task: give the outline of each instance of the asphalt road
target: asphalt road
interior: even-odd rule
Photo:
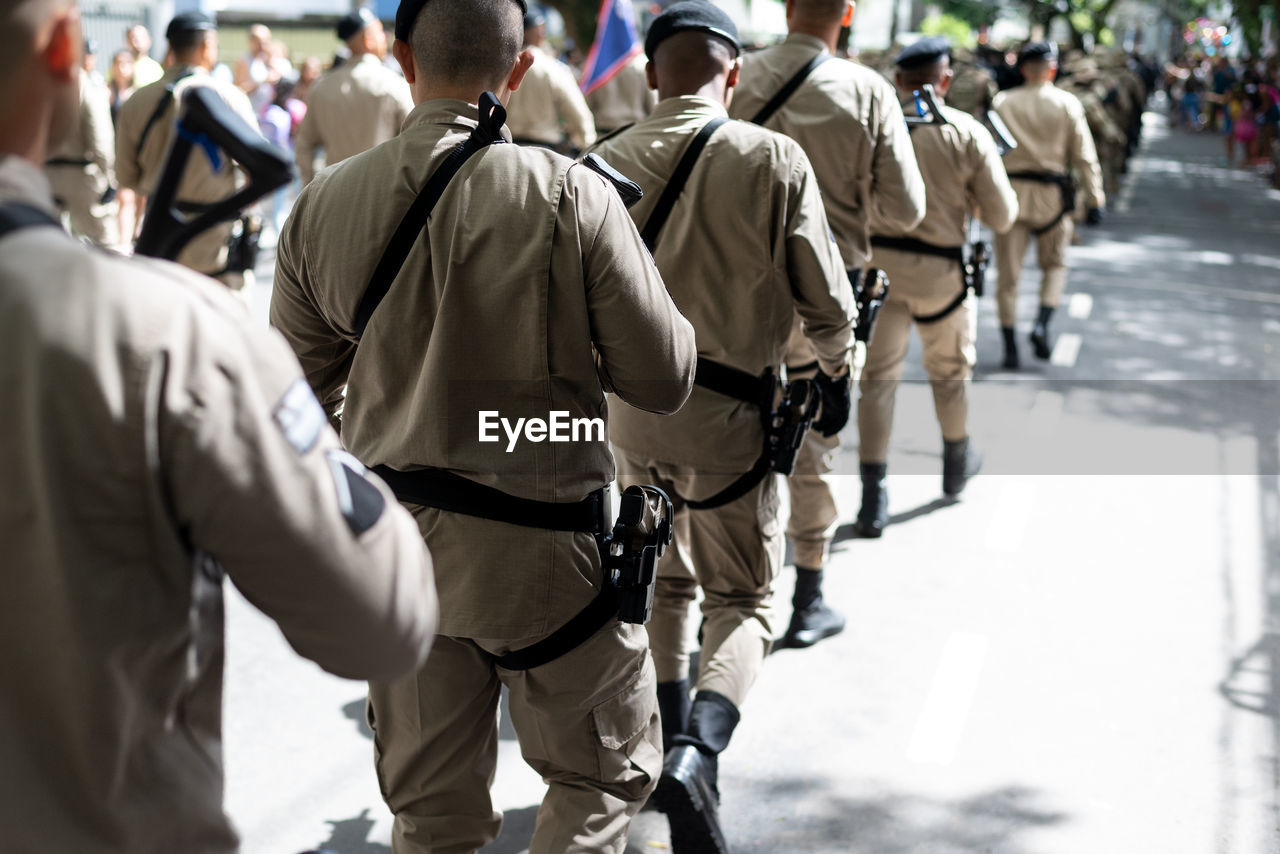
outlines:
[[[1154,122],[1110,218],[1071,250],[1072,273],[1052,361],[1002,373],[993,301],[982,301],[971,432],[988,462],[959,503],[941,501],[938,431],[916,352],[900,392],[890,469],[892,524],[881,541],[855,540],[842,528],[828,571],[828,597],[850,617],[847,632],[812,649],[774,654],[743,709],[743,721],[721,763],[722,813],[735,854],[866,852],[870,854],[1275,854],[1280,848],[1280,422],[1275,382],[1280,358],[1280,197],[1252,173],[1218,167],[1219,139],[1169,133]],[[291,652],[271,623],[234,595],[230,605],[226,721],[227,807],[243,834],[247,854],[283,854],[321,845],[341,854],[388,854],[390,820],[372,775],[370,742],[359,724],[363,685],[327,676]],[[521,761],[511,732],[505,729],[495,799],[508,818],[503,835],[485,851],[515,854],[527,846],[543,785]],[[857,511],[856,430],[846,433],[838,485],[845,520]],[[634,822],[629,853],[663,850],[669,844],[663,816],[645,812]],[[1035,309],[1034,268],[1028,264],[1019,309],[1025,333]],[[264,313],[270,264],[250,297]],[[778,585],[784,620],[793,577],[789,568]]]

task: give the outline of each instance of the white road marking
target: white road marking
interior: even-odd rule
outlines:
[[[1130,277],[1115,283],[1111,289],[1128,289],[1153,290],[1168,294],[1175,293],[1276,304],[1280,304],[1280,293],[1228,288],[1216,286],[1199,286],[1173,283],[1168,281],[1152,282],[1144,282],[1138,279]]]
[[[1203,264],[1221,266],[1230,266],[1234,264],[1235,260],[1234,256],[1229,253],[1214,251],[1202,251],[1193,253],[1193,261]]]
[[[914,763],[947,766],[953,762],[966,726],[977,691],[989,644],[987,636],[970,632],[956,632],[949,637],[944,647],[938,669],[907,750],[907,759]]]
[[[1115,207],[1116,213],[1126,213],[1130,208],[1137,180],[1132,180],[1125,181]]]
[[[1082,336],[1075,333],[1064,333],[1058,337],[1051,354],[1050,363],[1060,367],[1071,367],[1075,365],[1082,345]]]
[[[1037,489],[1033,480],[1025,477],[1003,478],[1005,485],[1001,489],[991,516],[984,542],[985,550],[992,553],[1015,554],[1019,551],[1030,523],[1037,496]],[[1042,441],[1044,431],[1036,428],[1037,424],[1043,422],[1044,416],[1038,416],[1034,409],[1025,434],[1028,441]],[[1061,400],[1062,395],[1050,392],[1041,392],[1039,396],[1050,395]]]
[[[1089,318],[1091,314],[1093,306],[1093,297],[1087,293],[1077,292],[1071,294],[1068,306],[1068,316],[1073,319],[1081,320],[1085,320]]]

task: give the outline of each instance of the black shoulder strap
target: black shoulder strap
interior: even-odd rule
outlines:
[[[652,254],[659,235],[687,181],[699,156],[709,139],[717,129],[729,120],[724,117],[717,117],[706,123],[689,144],[649,217],[641,233],[642,239]]]
[[[34,206],[19,202],[8,202],[0,205],[0,239],[12,232],[26,227],[49,226],[61,228],[61,223],[50,214]]]
[[[151,130],[166,112],[174,104],[176,86],[182,80],[193,75],[194,70],[187,70],[164,87],[164,94],[145,124],[139,138],[135,154],[140,155]]]
[[[832,57],[829,53],[823,51],[816,55],[807,63],[790,79],[783,86],[761,109],[751,120],[753,124],[764,125],[774,115],[816,69]]]
[[[357,309],[354,321],[356,336],[362,336],[372,315],[389,290],[443,193],[453,178],[468,159],[488,145],[506,141],[499,132],[506,118],[505,110],[492,93],[484,92],[479,101],[479,123],[469,137],[455,148],[432,174],[401,220],[375,268]]]

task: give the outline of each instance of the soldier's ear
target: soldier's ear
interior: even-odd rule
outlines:
[[[416,69],[414,65],[411,48],[409,44],[399,39],[395,39],[392,45],[392,54],[401,68],[407,83],[413,85],[416,80]]]
[[[856,8],[856,4],[853,0],[849,0],[846,6],[845,12],[841,22],[841,27],[849,27],[852,23]]]
[[[521,84],[525,76],[534,63],[534,55],[532,50],[524,49],[518,55],[508,78],[506,87],[508,91],[513,92],[517,90]]]
[[[742,62],[741,58],[737,57],[733,62],[729,70],[726,81],[726,89],[732,89],[738,84]]]
[[[82,64],[83,41],[78,7],[73,6],[59,16],[50,32],[49,39],[42,53],[46,70],[61,83],[69,83],[77,80]]]
[[[655,64],[651,60],[646,62],[645,71],[647,84],[650,90],[658,90],[658,82]]]

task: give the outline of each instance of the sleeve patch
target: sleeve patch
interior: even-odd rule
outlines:
[[[273,416],[288,442],[300,454],[305,454],[314,446],[327,422],[323,408],[304,379],[299,378],[287,390],[274,410]]]
[[[343,450],[331,450],[326,454],[334,480],[339,507],[353,534],[359,536],[375,525],[381,516],[386,503],[382,493],[365,475],[366,468],[355,458]]]

